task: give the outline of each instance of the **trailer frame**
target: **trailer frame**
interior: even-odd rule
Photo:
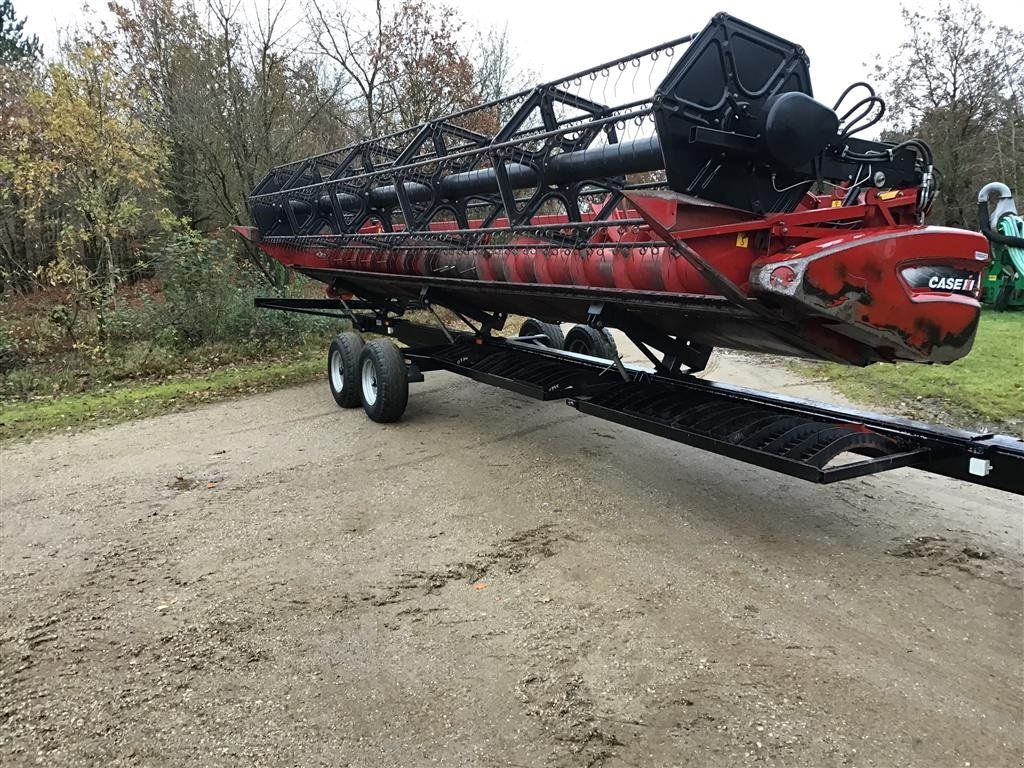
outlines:
[[[428,372],[441,370],[542,401],[560,400],[586,414],[807,481],[826,484],[905,467],[1024,496],[1024,440],[1006,435],[970,432],[857,409],[818,402],[697,378],[694,374],[706,361],[706,349],[688,356],[694,367],[688,368],[675,347],[659,358],[647,343],[638,344],[654,365],[654,370],[543,346],[537,337],[496,337],[508,318],[504,315],[435,300],[426,287],[417,302],[347,298],[257,298],[256,307],[325,316],[349,321],[354,331],[379,335],[401,341],[408,382],[422,382]],[[468,324],[469,332],[447,328],[436,314],[435,306],[443,306]],[[432,312],[439,323],[433,326],[403,316],[415,308]],[[600,306],[595,306],[589,322],[595,327],[603,327]],[[622,328],[628,337],[644,337],[637,329]]]

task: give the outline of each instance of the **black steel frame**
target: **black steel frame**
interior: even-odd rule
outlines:
[[[498,217],[509,220],[501,232],[523,228],[549,202],[556,201],[569,220],[561,233],[544,231],[545,240],[578,247],[590,237],[596,226],[584,226],[578,200],[589,194],[603,201],[595,219],[605,222],[621,200],[617,190],[645,187],[645,183],[628,183],[624,173],[662,170],[661,150],[654,135],[619,146],[624,125],[652,115],[652,98],[611,105],[601,104],[567,90],[570,84],[654,55],[667,54],[695,37],[687,35],[534,88],[406,130],[272,169],[249,195],[250,210],[266,241],[312,245],[398,248],[411,239],[420,247],[425,239],[444,245],[475,247],[491,234],[488,230]],[[427,231],[430,223],[438,219],[453,220],[458,227],[441,233]],[[484,133],[463,126],[498,119],[498,129]],[[383,232],[368,236],[358,232],[367,222],[379,222]],[[480,224],[470,228],[470,209],[480,209]],[[267,210],[284,212],[267,219]],[[560,118],[557,108],[573,112]],[[518,197],[516,191],[530,190],[526,197]]]
[[[1024,495],[1024,440],[1005,435],[968,432],[885,415],[779,395],[696,378],[677,364],[666,364],[677,350],[669,350],[661,361],[652,354],[655,371],[543,347],[533,342],[492,336],[505,324],[506,316],[438,302],[426,289],[418,302],[323,299],[257,299],[257,307],[316,314],[348,320],[357,331],[387,335],[404,343],[411,381],[420,381],[424,372],[443,370],[540,400],[562,399],[580,412],[815,483],[830,483],[904,467]],[[441,305],[457,313],[474,332],[455,331],[440,325],[428,325],[403,317],[409,309],[432,309]],[[864,455],[862,460],[830,466],[830,460],[845,452]],[[798,458],[793,453],[801,446],[808,449]]]
[[[461,248],[495,247],[493,235],[526,234],[533,218],[553,209],[567,220],[556,228],[539,227],[536,237],[574,249],[587,244],[597,227],[585,220],[581,199],[594,206],[592,221],[609,222],[625,191],[661,187],[760,214],[792,210],[815,180],[897,188],[920,184],[925,169],[909,147],[860,140],[841,133],[799,168],[785,167],[766,155],[758,123],[775,97],[793,91],[811,96],[806,54],[800,47],[723,13],[716,15],[701,33],[687,35],[539,86],[381,138],[375,138],[272,169],[249,195],[250,212],[265,242],[341,249],[370,247],[393,250],[434,245]],[[686,47],[654,93],[588,97],[575,88],[613,72],[628,72]],[[628,175],[658,172],[658,181]],[[361,231],[369,224],[379,224],[380,232]],[[431,230],[432,222],[453,225]],[[633,132],[633,124],[650,126]]]

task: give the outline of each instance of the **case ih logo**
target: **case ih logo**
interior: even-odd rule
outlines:
[[[909,286],[916,291],[933,291],[953,293],[972,296],[976,296],[979,285],[979,278],[977,273],[967,270],[960,270],[944,266],[921,266],[907,268],[902,271],[903,276]]]
[[[932,276],[928,282],[928,287],[934,289],[943,289],[955,292],[963,291],[970,292],[974,290],[976,280],[973,277],[963,278]]]

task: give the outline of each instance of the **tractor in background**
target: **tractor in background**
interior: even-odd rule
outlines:
[[[1010,187],[996,182],[985,185],[979,193],[979,224],[983,233],[989,241],[991,260],[984,275],[980,299],[983,305],[994,307],[996,312],[1024,308],[1024,218],[1017,212]],[[990,206],[990,201],[995,201],[994,206]]]

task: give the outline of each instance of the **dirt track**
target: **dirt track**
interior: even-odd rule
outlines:
[[[1019,498],[906,471],[825,487],[813,486],[582,416],[560,403],[542,404],[443,374],[413,388],[405,421],[385,428],[372,424],[358,411],[338,411],[323,383],[73,436],[55,437],[4,449],[2,463],[2,630],[0,650],[0,764],[15,765],[280,766],[734,766],[1012,766],[1024,762],[1024,643],[1022,639],[1023,509]],[[801,392],[787,373],[724,357],[714,377]]]

